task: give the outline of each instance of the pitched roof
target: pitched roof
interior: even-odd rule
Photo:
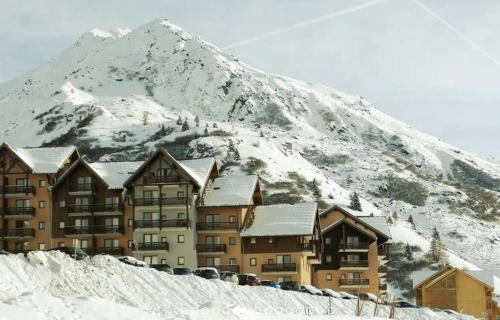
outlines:
[[[123,185],[130,175],[135,172],[139,166],[144,162],[142,161],[138,161],[134,162],[99,162],[89,163],[89,165],[94,171],[107,185],[109,189],[123,189]]]
[[[322,229],[321,230],[322,233],[325,233],[331,230],[336,227],[341,225],[345,223],[351,226],[360,232],[372,239],[374,240],[378,239],[374,235],[368,232],[367,232],[365,228],[362,228],[357,224],[345,218],[344,218],[334,221],[334,222]]]
[[[67,147],[57,147],[35,148],[16,148],[6,145],[11,150],[28,166],[29,166],[34,174],[39,174],[46,173],[50,174],[57,173],[64,163],[73,153],[78,151],[75,146]]]
[[[226,206],[249,205],[253,204],[253,195],[258,183],[258,178],[254,175],[250,175],[246,176],[226,176],[217,178],[207,186],[202,202],[204,207],[217,206]]]
[[[363,215],[363,212],[354,210],[348,207],[343,205],[336,204],[321,212],[320,216],[326,215],[333,210],[337,210],[343,213],[349,217],[359,222],[371,230],[385,237],[390,240],[392,237],[385,217],[379,216],[369,216]]]
[[[206,158],[187,160],[182,160],[177,162],[182,166],[184,170],[188,172],[189,174],[196,182],[200,187],[204,187],[210,175],[212,169],[215,164],[215,158]]]
[[[241,237],[258,236],[275,236],[298,235],[309,235],[313,233],[317,212],[317,203],[313,202],[306,202],[292,205],[288,204],[281,204],[262,206],[256,206],[254,210],[255,218],[252,225],[247,229],[241,232]]]

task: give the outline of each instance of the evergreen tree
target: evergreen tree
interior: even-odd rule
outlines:
[[[144,111],[143,114],[143,120],[142,118],[143,125],[147,125],[148,123],[149,113],[146,111]]]
[[[176,122],[177,125],[182,125],[183,123],[181,116],[179,114],[179,116]]]
[[[182,131],[186,131],[190,129],[189,125],[187,121],[186,119],[182,125],[182,129],[181,129]]]
[[[206,127],[205,126],[204,132],[204,136],[208,136],[209,134],[208,128]]]
[[[405,255],[407,259],[408,260],[413,260],[413,252],[411,246],[407,243],[405,247]]]
[[[407,220],[411,225],[413,229],[417,229],[416,228],[412,215],[411,214],[408,218],[408,220]]]
[[[354,210],[361,211],[362,211],[362,209],[359,197],[357,193],[355,191],[350,197],[350,208]]]
[[[200,121],[199,117],[197,116],[199,115],[196,115],[195,120],[196,127],[199,127]]]
[[[314,178],[311,185],[313,195],[317,201],[318,200],[321,198],[321,191],[318,184],[317,180]]]
[[[261,129],[260,133],[260,137],[264,137],[264,133]]]
[[[430,250],[431,257],[434,262],[438,262],[442,261],[443,256],[442,252],[443,248],[439,233],[436,227],[434,227],[433,232]]]
[[[432,235],[433,239],[440,240],[440,235],[436,227],[436,225],[433,229],[433,233]]]
[[[217,123],[214,122],[212,126],[214,128],[218,128]]]

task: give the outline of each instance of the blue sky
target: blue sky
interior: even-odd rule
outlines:
[[[389,0],[380,4],[341,16],[324,20],[243,45],[231,47],[228,51],[255,68],[307,81],[321,83],[343,91],[363,96],[384,112],[413,126],[466,150],[483,155],[493,155],[500,159],[500,67],[483,53],[500,60],[500,39],[496,30],[500,30],[500,2],[493,0],[420,0],[481,48],[482,52],[460,37],[423,9],[413,0]],[[370,2],[372,0],[255,0],[251,1],[225,0],[198,1],[158,0],[88,0],[84,2],[71,0],[3,0],[0,15],[0,82],[5,81],[42,64],[75,42],[81,34],[93,28],[109,29],[126,26],[134,28],[155,18],[166,18],[210,42],[222,47],[292,25]]]

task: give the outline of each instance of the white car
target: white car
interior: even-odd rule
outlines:
[[[335,298],[342,298],[342,295],[339,293],[333,290],[328,288],[325,288],[320,290],[323,292],[323,295],[328,296]]]
[[[308,294],[314,295],[318,295],[323,296],[323,295],[322,291],[315,287],[311,285],[304,285],[303,288],[303,292],[310,293]]]
[[[228,282],[232,282],[236,284],[239,284],[238,274],[234,272],[225,271],[221,271],[223,272],[220,272],[220,280],[226,281]]]
[[[126,264],[131,265],[138,267],[143,267],[148,268],[149,266],[148,264],[133,257],[129,256],[120,256],[122,257],[117,257],[118,260]]]

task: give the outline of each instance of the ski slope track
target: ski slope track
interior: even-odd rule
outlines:
[[[110,256],[96,256],[78,262],[59,252],[31,252],[26,258],[22,255],[0,256],[0,314],[2,319],[49,319],[189,319],[193,320],[234,319],[333,319],[325,314],[329,306],[329,298],[265,287],[238,286],[232,283],[215,280],[207,280],[194,276],[175,276],[147,268],[139,268],[123,264]],[[458,316],[423,308],[421,309],[397,309],[395,314],[397,319],[473,319],[467,316]],[[356,305],[356,300],[332,299],[330,312],[339,320],[361,319],[353,315]],[[362,305],[362,319],[373,318],[375,303],[365,301]],[[381,319],[386,319],[389,313],[388,306],[379,306],[377,316]],[[305,316],[306,311],[312,316]]]
[[[490,268],[500,268],[500,231],[498,218],[500,213],[500,164],[458,149],[382,113],[361,97],[348,94],[320,85],[308,83],[256,70],[168,21],[159,19],[132,31],[125,28],[109,31],[95,29],[81,36],[76,43],[43,66],[27,74],[0,85],[0,100],[2,140],[17,146],[66,145],[75,144],[93,160],[140,160],[157,145],[163,145],[178,158],[216,156],[226,175],[251,171],[260,175],[267,194],[293,193],[296,176],[290,173],[297,172],[309,181],[316,180],[325,203],[348,203],[349,192],[356,191],[363,197],[364,214],[389,215],[398,214],[399,227],[404,226],[408,233],[397,230],[394,241],[415,242],[425,248],[436,225],[453,263]],[[300,187],[300,200],[313,200],[313,194]],[[409,230],[404,222],[412,214],[417,230]],[[179,117],[190,125],[184,132],[176,122]],[[228,153],[230,140],[240,155],[235,159],[233,150]],[[200,119],[198,128],[195,124],[196,115]],[[416,235],[408,240],[408,234]]]

